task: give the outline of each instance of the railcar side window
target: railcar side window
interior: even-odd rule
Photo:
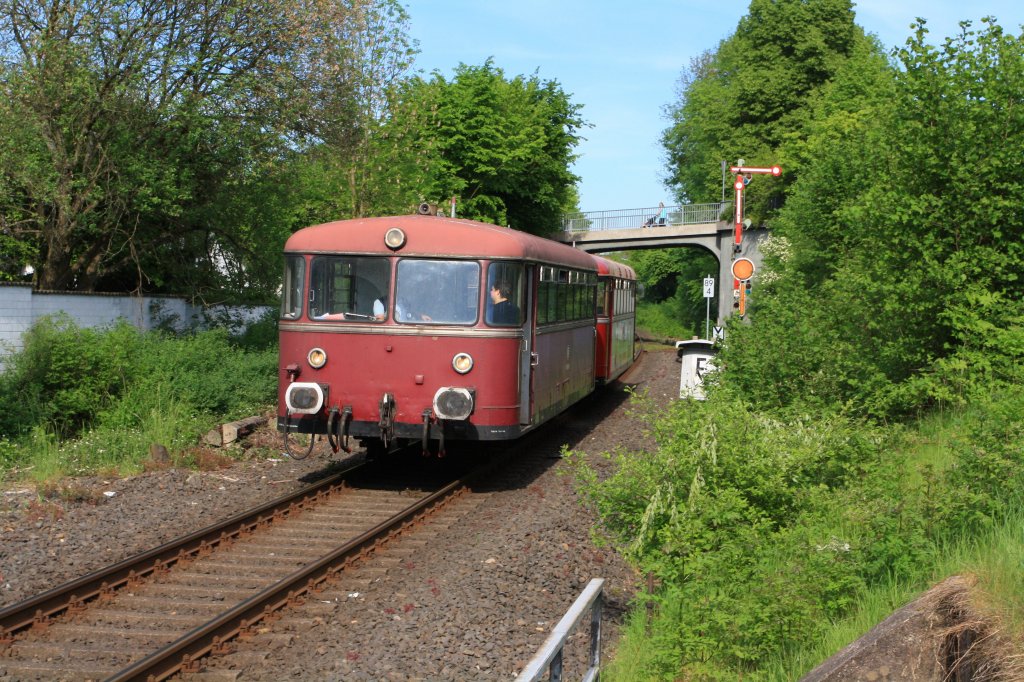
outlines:
[[[310,272],[309,316],[317,320],[364,322],[382,322],[386,317],[388,301],[388,284],[390,276],[390,264],[388,258],[345,256],[317,256],[312,261]]]
[[[522,264],[494,262],[489,265],[488,272],[488,286],[486,294],[486,320],[489,325],[496,326],[521,326],[523,319],[523,269]]]
[[[455,261],[404,259],[398,263],[396,286],[396,321],[407,324],[446,324],[469,325],[477,321],[480,296],[480,264],[472,261]]]
[[[564,270],[542,266],[540,272],[540,281],[538,289],[537,323],[541,325],[589,319],[593,319],[595,311],[595,294],[598,284],[597,276],[593,273],[574,270]]]
[[[567,308],[569,277],[569,270],[557,270],[557,275],[558,285],[556,290],[557,294],[557,301],[555,314],[555,318],[559,321],[565,321],[572,318],[568,313]]]
[[[285,259],[285,264],[282,291],[282,297],[280,313],[282,319],[296,319],[302,314],[302,293],[304,284],[305,268],[305,261],[303,257],[298,255],[287,255]]]

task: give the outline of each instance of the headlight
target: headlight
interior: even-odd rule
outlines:
[[[474,408],[475,399],[473,390],[459,387],[442,387],[436,393],[433,400],[434,413],[439,419],[464,420],[470,416]]]
[[[396,227],[397,228],[390,228],[385,235],[385,245],[392,250],[397,250],[405,244],[406,238],[405,234],[401,229]]]
[[[323,367],[326,363],[327,359],[327,354],[322,348],[312,348],[307,355],[307,360],[311,367],[318,369]]]
[[[321,410],[325,400],[323,388],[315,383],[299,382],[290,383],[285,394],[285,402],[288,409],[291,413],[306,414],[315,414]]]
[[[458,353],[453,358],[452,365],[456,372],[460,374],[466,374],[473,368],[474,362],[472,357],[467,353]]]

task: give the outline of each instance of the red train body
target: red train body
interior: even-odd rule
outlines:
[[[538,426],[590,393],[597,383],[618,377],[633,361],[633,304],[636,276],[628,267],[522,232],[473,221],[412,215],[339,221],[301,229],[286,242],[284,286],[280,324],[280,375],[278,428],[286,433],[326,433],[335,445],[355,437],[375,451],[404,440],[440,440],[490,440],[513,439]]]

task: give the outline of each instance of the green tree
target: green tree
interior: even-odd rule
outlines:
[[[428,80],[416,76],[405,83],[398,94],[392,118],[381,132],[376,152],[391,162],[391,183],[382,178],[378,185],[391,188],[391,209],[404,211],[422,201],[443,203],[455,195],[460,215],[543,235],[559,228],[561,212],[575,207],[577,177],[569,170],[583,123],[579,110],[557,82],[541,80],[538,76],[509,78],[489,60],[481,66],[459,65],[450,81],[436,71]]]
[[[91,0],[59,8],[44,0],[0,3],[0,178],[0,234],[18,247],[20,258],[4,262],[5,276],[12,277],[21,258],[34,258],[40,287],[49,289],[174,291],[201,295],[225,286],[272,291],[265,250],[273,250],[287,232],[288,192],[276,191],[268,180],[284,178],[291,157],[319,140],[344,148],[359,140],[364,117],[350,114],[379,109],[375,87],[409,62],[400,7],[391,0],[316,1],[299,5],[278,0],[201,3],[183,0],[152,6],[106,0]]]
[[[687,338],[692,335],[704,336],[706,329],[706,319],[709,311],[713,321],[717,319],[717,301],[712,301],[710,312],[703,294],[703,278],[709,275],[717,277],[718,263],[714,255],[702,248],[673,248],[669,249],[651,249],[630,251],[624,259],[636,270],[638,279],[643,287],[643,295],[638,310],[638,323],[644,331],[659,337]]]
[[[781,162],[787,168],[782,181],[751,183],[747,195],[748,214],[764,217],[768,207],[780,197],[784,186],[796,178],[795,171],[778,152],[786,141],[803,136],[808,117],[808,103],[818,89],[830,81],[855,48],[866,40],[862,29],[856,25],[850,0],[752,0],[747,15],[741,19],[735,33],[718,44],[718,48],[695,59],[681,77],[679,100],[667,108],[671,124],[661,137],[668,156],[668,183],[680,201],[702,202],[718,200],[721,190],[720,161],[734,163],[742,157],[749,165],[768,165]]]
[[[1019,207],[1024,199],[1024,183],[1011,171],[1024,151],[1024,119],[1017,101],[1024,82],[1024,59],[1021,42],[988,19],[977,33],[967,25],[939,48],[929,45],[923,21],[898,55],[902,67],[887,74],[865,62],[841,75],[818,109],[809,144],[800,152],[807,164],[775,226],[786,244],[786,259],[776,261],[778,280],[758,294],[757,325],[735,330],[728,350],[731,381],[757,383],[755,394],[769,406],[809,400],[883,416],[968,397],[971,390],[994,382],[1020,380],[1024,311],[1019,297],[1024,229]],[[772,354],[757,352],[771,344]]]

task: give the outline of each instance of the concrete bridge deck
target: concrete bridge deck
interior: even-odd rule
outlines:
[[[724,232],[728,236],[732,235],[733,226],[725,221],[691,224],[672,224],[591,231],[562,231],[556,239],[588,252],[605,252],[646,248],[658,248],[691,244],[704,246],[720,257],[719,235]]]
[[[733,278],[731,270],[733,259],[741,255],[752,260],[756,269],[760,269],[762,260],[758,245],[768,234],[762,227],[744,230],[740,250],[735,250],[735,225],[721,219],[731,206],[728,202],[710,204],[688,205],[565,214],[563,218],[563,229],[554,239],[591,253],[602,253],[653,248],[667,248],[683,246],[699,246],[711,252],[719,262],[716,282],[719,320],[723,320],[733,312]],[[657,219],[664,207],[664,220]]]

